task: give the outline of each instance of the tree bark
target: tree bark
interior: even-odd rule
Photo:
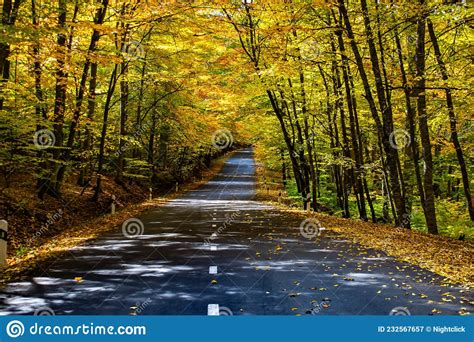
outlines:
[[[433,25],[430,19],[428,17],[427,24],[429,33],[440,72],[444,82],[446,98],[446,103],[450,124],[451,140],[455,149],[458,162],[461,171],[464,194],[465,196],[469,214],[471,221],[474,221],[474,209],[471,195],[469,179],[466,165],[461,145],[459,139],[457,129],[457,121],[454,108],[452,93],[448,83],[449,75],[442,57],[437,37],[436,36]]]
[[[434,190],[433,183],[433,164],[430,137],[426,110],[425,67],[425,44],[426,10],[424,0],[418,0],[421,6],[421,10],[417,17],[417,30],[416,53],[416,81],[417,109],[421,142],[423,152],[424,170],[424,193],[425,215],[428,232],[434,234],[438,234],[436,218]]]

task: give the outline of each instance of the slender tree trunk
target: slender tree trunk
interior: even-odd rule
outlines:
[[[319,64],[318,67],[323,83],[325,89],[326,97],[326,113],[327,117],[330,140],[330,147],[334,159],[339,158],[338,153],[336,151],[336,146],[338,146],[338,137],[336,120],[333,119],[332,114],[334,109],[331,103],[330,98],[330,92],[328,82],[321,66]],[[332,174],[336,187],[336,201],[339,207],[344,211],[343,193],[341,184],[342,184],[338,165],[332,165]]]
[[[283,119],[283,115],[281,109],[279,108],[277,100],[274,94],[269,90],[267,90],[267,94],[270,100],[271,105],[274,112],[280,124],[285,143],[288,149],[289,153],[290,160],[292,165],[293,172],[297,185],[301,186],[302,182],[301,181],[302,178],[298,163],[295,156],[295,152],[289,136]]]
[[[393,118],[391,105],[389,99],[387,98],[381,72],[380,65],[368,11],[366,0],[360,0],[369,51],[370,58],[375,81],[376,91],[382,116],[383,128],[383,135],[382,144],[387,157],[386,162],[389,174],[389,181],[393,199],[396,210],[396,214],[395,221],[397,226],[408,228],[410,227],[409,221],[404,220],[406,213],[405,200],[403,195],[400,177],[398,167],[398,150],[390,144],[390,135],[393,134]]]
[[[444,61],[443,61],[439,45],[431,20],[428,17],[427,22],[428,30],[433,47],[440,72],[444,82],[446,98],[446,103],[450,122],[451,140],[455,149],[457,158],[461,173],[464,192],[471,221],[474,221],[474,209],[472,201],[468,173],[457,131],[457,121],[454,108],[452,93],[448,83],[449,76]]]
[[[63,130],[64,118],[66,105],[67,75],[65,68],[65,62],[67,51],[66,25],[67,15],[67,0],[58,0],[58,27],[61,31],[57,37],[57,43],[58,47],[57,56],[55,95],[53,122],[53,131],[55,139],[55,147],[52,154],[54,160],[58,161],[63,147],[63,139],[64,141]],[[41,198],[47,193],[54,197],[59,197],[59,194],[55,190],[50,178],[48,178],[41,184],[37,195]]]
[[[97,176],[96,185],[94,190],[94,194],[92,199],[94,202],[98,202],[101,191],[101,179],[103,170],[105,151],[105,143],[107,132],[108,116],[110,108],[112,98],[118,78],[117,77],[118,64],[115,64],[114,68],[109,81],[109,85],[105,102],[104,109],[102,125],[102,129],[100,139],[99,153],[98,160]]]
[[[58,171],[56,176],[55,187],[55,191],[59,193],[66,170],[67,165],[65,164],[69,161],[72,151],[76,133],[76,129],[79,121],[82,105],[86,91],[87,80],[91,63],[91,55],[96,49],[96,45],[100,38],[100,32],[96,29],[94,29],[92,35],[87,53],[85,64],[84,64],[75,105],[73,116],[69,129],[69,133],[65,151],[62,154],[61,158],[63,162]],[[101,6],[97,10],[94,19],[94,25],[100,25],[104,22],[106,11],[107,13],[108,0],[102,0]]]
[[[10,55],[10,45],[5,42],[0,42],[0,110],[4,109],[4,103],[3,90],[10,77],[10,63],[8,59]],[[22,0],[15,0],[13,3],[12,0],[4,0],[2,8],[2,16],[1,20],[2,26],[8,27],[14,26],[16,21],[19,8],[21,4]]]
[[[342,34],[342,28],[339,20],[338,25],[340,29],[336,34],[339,48],[341,54],[343,77],[345,87],[346,99],[350,124],[350,132],[352,148],[352,158],[355,162],[356,174],[352,167],[352,177],[354,178],[355,192],[358,200],[359,216],[362,220],[367,220],[367,215],[365,205],[365,201],[362,181],[360,171],[362,165],[361,161],[355,122],[355,103],[352,101],[356,99],[352,94],[351,86],[349,80],[349,65]]]
[[[126,124],[128,116],[128,108],[129,88],[127,79],[128,71],[128,67],[126,63],[122,63],[121,68],[121,76],[122,78],[120,82],[120,126],[119,147],[119,151],[117,161],[116,180],[118,184],[123,184],[124,156],[125,151],[124,148],[125,144],[126,128]]]
[[[42,70],[40,58],[40,47],[39,36],[33,47],[33,54],[34,62],[33,66],[35,83],[35,90],[36,100],[35,111],[38,122],[36,129],[40,130],[45,128],[43,122],[48,119],[44,101],[42,85]],[[50,169],[49,164],[46,158],[47,152],[41,149],[37,151],[38,157],[41,161],[37,171],[39,175],[36,187],[40,190],[41,185],[46,183],[50,179],[51,175],[48,171]],[[38,20],[36,12],[36,0],[31,0],[32,22],[34,28],[38,30]]]
[[[412,89],[409,87],[406,73],[404,65],[404,62],[401,45],[397,29],[395,27],[395,39],[397,50],[399,63],[403,89],[404,91],[408,129],[409,134],[411,138],[410,145],[411,155],[411,159],[413,160],[416,182],[421,204],[424,212],[424,192],[420,168],[419,165],[419,152],[418,145],[416,137],[415,120],[415,112],[411,103]]]
[[[378,144],[381,151],[381,155],[382,163],[385,167],[384,159],[382,154],[384,150],[391,149],[388,137],[385,133],[377,111],[376,105],[372,93],[362,57],[358,48],[352,28],[352,26],[349,20],[347,10],[344,3],[344,0],[339,0],[339,10],[344,22],[346,33],[349,39],[350,45],[354,55],[357,67],[358,68],[365,92],[365,97],[369,106],[370,111],[375,124],[376,132],[377,132]]]
[[[425,215],[428,232],[434,234],[438,233],[437,227],[435,205],[435,200],[433,182],[433,165],[431,145],[426,108],[425,69],[425,48],[426,8],[424,0],[418,0],[421,7],[417,20],[416,62],[416,82],[417,108],[421,143],[423,152],[424,170],[424,193]]]
[[[303,130],[300,124],[296,101],[291,80],[292,79],[288,79],[290,89],[294,121],[296,127],[298,142],[298,150],[297,152],[299,157],[301,169],[302,179],[302,185],[301,192],[303,203],[303,209],[306,210],[311,195],[310,188],[310,172],[308,164],[305,155],[304,147],[305,145],[305,141],[303,137]],[[289,110],[287,115],[290,115]]]
[[[88,120],[85,130],[85,136],[84,140],[82,144],[82,151],[83,153],[92,149],[93,147],[93,140],[92,131],[90,126],[90,122],[92,122],[94,117],[96,106],[96,99],[97,77],[97,63],[92,63],[91,67],[89,83],[88,106],[87,116]],[[90,181],[91,167],[92,162],[88,159],[83,158],[83,163],[86,163],[81,169],[78,181],[78,185],[82,186],[86,186]]]
[[[143,62],[141,69],[141,75],[138,93],[138,100],[136,114],[135,128],[136,130],[141,129],[142,119],[141,117],[142,113],[143,98],[144,92],[145,81],[145,77],[147,62],[147,55],[145,54]],[[133,158],[138,158],[140,153],[138,148],[134,148],[132,154]]]

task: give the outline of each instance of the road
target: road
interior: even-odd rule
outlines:
[[[444,287],[440,276],[405,263],[399,262],[379,251],[368,249],[352,243],[328,230],[321,235],[310,239],[303,236],[300,229],[301,220],[255,200],[255,165],[251,149],[245,149],[235,153],[228,159],[220,173],[205,185],[142,215],[91,243],[72,249],[69,253],[27,279],[9,284],[0,292],[0,315],[21,314],[92,315],[354,315],[400,315],[457,314],[462,307],[471,312],[473,307],[461,299],[470,295],[455,287]]]

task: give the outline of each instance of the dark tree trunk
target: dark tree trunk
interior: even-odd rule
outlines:
[[[70,124],[68,138],[66,148],[61,157],[63,163],[60,167],[56,176],[55,187],[56,192],[60,193],[61,186],[66,170],[66,164],[69,160],[72,152],[76,133],[76,130],[79,120],[86,89],[87,80],[91,63],[91,54],[95,51],[97,43],[100,38],[100,32],[94,28],[87,53],[86,60],[83,69],[79,86],[79,91],[76,97],[76,101],[72,120]],[[101,6],[97,10],[94,19],[94,25],[101,25],[105,19],[105,15],[107,10],[108,0],[102,0]]]
[[[441,53],[437,37],[436,36],[433,25],[430,19],[428,19],[427,24],[430,37],[433,47],[440,72],[444,82],[446,98],[446,103],[450,122],[451,140],[455,149],[457,158],[461,173],[464,192],[471,221],[474,221],[474,209],[472,201],[468,173],[457,131],[457,121],[454,108],[452,93],[448,83],[449,76],[444,62]]]
[[[398,166],[398,150],[390,144],[390,135],[393,134],[393,117],[391,104],[387,97],[381,72],[380,65],[369,16],[366,0],[360,0],[361,8],[363,13],[364,23],[370,58],[375,81],[376,91],[380,108],[382,114],[383,130],[382,144],[387,157],[386,162],[389,174],[389,179],[392,196],[396,210],[396,214],[395,221],[397,226],[408,228],[410,227],[410,222],[404,219],[407,215],[406,214],[405,200],[403,194],[401,184],[403,180],[400,177]]]
[[[416,82],[417,108],[421,143],[423,152],[424,170],[424,191],[425,215],[428,231],[433,234],[438,234],[437,227],[435,205],[435,200],[433,182],[433,165],[431,145],[426,108],[425,69],[425,49],[426,9],[424,0],[420,0],[419,3],[422,7],[421,13],[418,14],[417,21],[416,61]]]
[[[411,99],[412,89],[408,86],[408,82],[405,69],[401,45],[397,29],[395,29],[395,39],[397,50],[401,76],[405,99],[408,130],[411,140],[409,148],[411,152],[411,159],[413,160],[416,182],[421,204],[424,211],[424,192],[420,168],[419,165],[419,152],[418,145],[416,137],[415,122],[415,113],[413,107],[411,103]]]
[[[67,0],[58,0],[58,28],[64,32],[59,33],[57,37],[58,52],[56,74],[55,96],[53,120],[53,131],[55,139],[55,147],[52,154],[54,160],[58,161],[63,147],[63,142],[64,138],[63,133],[63,129],[66,101],[67,79],[68,75],[65,69],[65,61],[67,50],[67,39],[65,34],[67,14]],[[55,189],[49,177],[39,186],[38,195],[41,199],[47,193],[54,197],[59,197],[59,193]],[[52,167],[56,169],[56,165]]]
[[[92,198],[93,202],[98,202],[101,191],[101,180],[103,169],[105,153],[105,143],[107,132],[108,116],[110,108],[111,103],[111,99],[113,95],[117,81],[118,80],[117,75],[118,66],[116,63],[110,78],[109,83],[104,109],[103,115],[101,136],[100,137],[100,141],[98,161],[97,176],[96,185],[94,190],[94,194]]]
[[[86,125],[85,132],[85,136],[84,140],[82,144],[82,152],[88,151],[93,148],[93,138],[91,129],[90,124],[93,120],[95,112],[96,106],[96,99],[97,77],[97,63],[92,63],[91,67],[89,85],[88,106],[88,110],[87,115],[88,121]],[[91,165],[92,164],[89,159],[83,158],[83,164],[85,161],[85,165],[81,169],[78,181],[78,185],[85,186],[90,183]]]
[[[359,216],[362,220],[367,220],[367,215],[365,205],[365,201],[362,181],[360,171],[362,165],[361,156],[359,149],[358,138],[356,130],[355,117],[355,96],[353,96],[351,86],[349,79],[349,65],[342,34],[342,27],[339,26],[341,21],[339,21],[338,25],[340,29],[336,33],[338,42],[339,50],[341,54],[343,77],[345,87],[346,99],[350,124],[350,131],[352,150],[352,158],[355,163],[356,173],[352,168],[352,177],[354,178],[355,192],[358,200]]]
[[[10,45],[4,42],[0,42],[0,111],[4,108],[3,90],[10,77],[10,63],[8,59],[10,55]],[[16,21],[19,8],[21,4],[22,0],[15,0],[13,3],[12,0],[4,0],[3,2],[1,24],[6,27],[9,26],[14,26]]]

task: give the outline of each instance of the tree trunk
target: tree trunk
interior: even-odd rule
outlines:
[[[417,22],[416,60],[416,84],[417,106],[418,117],[421,142],[423,152],[424,170],[424,193],[425,215],[428,232],[434,234],[438,234],[436,218],[434,190],[433,183],[433,166],[431,144],[427,116],[426,110],[425,67],[425,40],[426,10],[424,0],[418,0],[422,8],[418,15]]]
[[[4,106],[3,89],[8,81],[10,77],[10,63],[8,59],[10,55],[10,45],[4,42],[0,42],[0,110],[2,110]],[[4,0],[3,2],[1,22],[3,26],[14,26],[16,21],[19,8],[21,4],[22,0],[15,0],[12,4],[12,0]]]
[[[67,39],[64,31],[66,30],[67,10],[67,0],[58,0],[58,27],[62,32],[58,34],[57,39],[58,50],[57,57],[55,96],[53,120],[53,131],[55,139],[55,147],[52,154],[54,160],[59,161],[60,154],[63,147],[63,129],[66,101],[67,79],[67,73],[65,69],[65,64],[67,45]],[[49,177],[41,184],[37,195],[41,198],[47,193],[54,197],[59,197],[59,194],[55,189]],[[56,169],[56,165],[52,167]]]
[[[401,227],[410,228],[409,221],[405,220],[406,214],[405,200],[403,196],[400,177],[398,167],[398,150],[390,144],[390,135],[393,134],[393,119],[392,108],[389,99],[387,98],[380,68],[380,65],[369,16],[366,0],[360,0],[361,8],[363,13],[364,23],[372,68],[375,82],[377,97],[382,115],[383,129],[382,144],[387,157],[386,162],[389,174],[389,179],[392,196],[396,210],[396,215],[395,219],[396,225]]]
[[[111,101],[115,88],[118,79],[117,76],[118,65],[116,63],[110,78],[109,83],[104,109],[103,117],[102,128],[100,139],[99,154],[98,159],[97,178],[93,196],[92,199],[94,202],[98,202],[101,191],[101,180],[103,169],[104,160],[105,152],[105,141],[106,137],[108,120],[108,116],[110,108]]]
[[[431,21],[428,17],[427,22],[428,30],[433,47],[440,72],[444,82],[446,98],[446,103],[450,122],[451,140],[455,149],[458,162],[461,171],[463,187],[466,200],[471,221],[474,221],[474,209],[472,201],[468,173],[457,131],[457,121],[454,108],[452,93],[448,83],[449,76],[442,57],[438,41]]]
[[[79,87],[79,91],[76,97],[76,101],[72,120],[70,124],[68,138],[66,148],[61,157],[63,163],[60,167],[56,176],[55,187],[55,191],[59,193],[66,170],[66,163],[69,161],[73,147],[77,127],[79,120],[86,89],[87,80],[91,63],[91,54],[95,51],[97,43],[100,38],[100,32],[96,29],[94,29],[92,35],[87,53],[85,64],[84,64]],[[94,25],[100,25],[103,23],[107,9],[108,0],[102,0],[101,6],[97,10],[94,19]]]

